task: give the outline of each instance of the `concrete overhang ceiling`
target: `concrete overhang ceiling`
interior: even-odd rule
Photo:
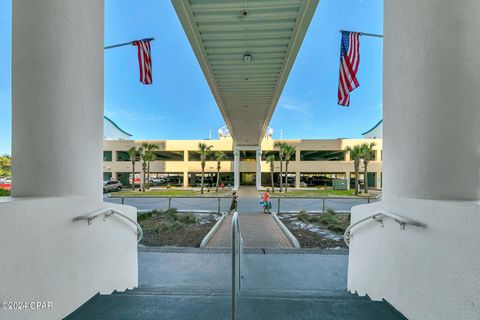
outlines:
[[[224,0],[171,0],[206,78],[216,101],[236,145],[251,146],[260,144],[262,140],[314,13],[319,0]]]

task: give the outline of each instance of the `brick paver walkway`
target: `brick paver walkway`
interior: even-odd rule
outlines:
[[[274,220],[272,216],[268,214],[258,213],[244,213],[239,215],[240,226],[245,248],[274,248],[278,249],[293,248],[293,245]],[[207,245],[207,248],[231,248],[231,227],[232,213],[225,218],[220,226]]]

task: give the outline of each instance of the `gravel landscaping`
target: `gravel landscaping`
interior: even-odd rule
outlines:
[[[302,248],[336,249],[347,248],[347,247],[343,240],[343,234],[346,228],[348,227],[350,219],[350,215],[346,214],[339,214],[332,210],[327,210],[326,213],[312,215],[304,212],[297,214],[283,214],[279,215],[280,219],[299,241]]]
[[[168,210],[153,210],[147,213],[139,214],[138,221],[144,231],[144,239],[139,243],[145,246],[160,247],[168,246],[177,247],[199,247],[202,240],[220,217],[220,215],[210,214],[178,213],[175,208]]]

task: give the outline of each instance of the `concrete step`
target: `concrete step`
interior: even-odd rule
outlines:
[[[231,299],[230,292],[226,290],[209,290],[205,288],[153,288],[143,287],[136,289],[110,295],[98,295],[65,319],[69,320],[88,319],[108,320],[112,319],[119,320],[144,320],[155,319],[176,320],[191,319],[202,320],[231,319]],[[302,320],[318,319],[329,320],[357,319],[362,320],[388,320],[405,319],[385,302],[374,302],[366,297],[361,297],[343,292],[338,292],[333,295],[319,295],[312,292],[304,293],[262,291],[255,292],[242,292],[238,298],[238,314],[237,319],[260,320],[274,319],[279,320],[295,319]]]

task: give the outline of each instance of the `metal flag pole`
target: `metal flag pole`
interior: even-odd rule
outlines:
[[[367,36],[379,38],[383,38],[383,35],[378,34],[366,33],[360,32],[356,32],[358,33],[362,36]],[[342,30],[339,31],[340,33],[345,32],[355,32],[357,31]]]
[[[140,40],[136,40],[128,42],[112,45],[104,47],[104,50],[109,49],[110,49],[123,46],[131,45],[135,42],[133,41],[152,41],[156,39],[152,37],[153,38],[145,38]]]

